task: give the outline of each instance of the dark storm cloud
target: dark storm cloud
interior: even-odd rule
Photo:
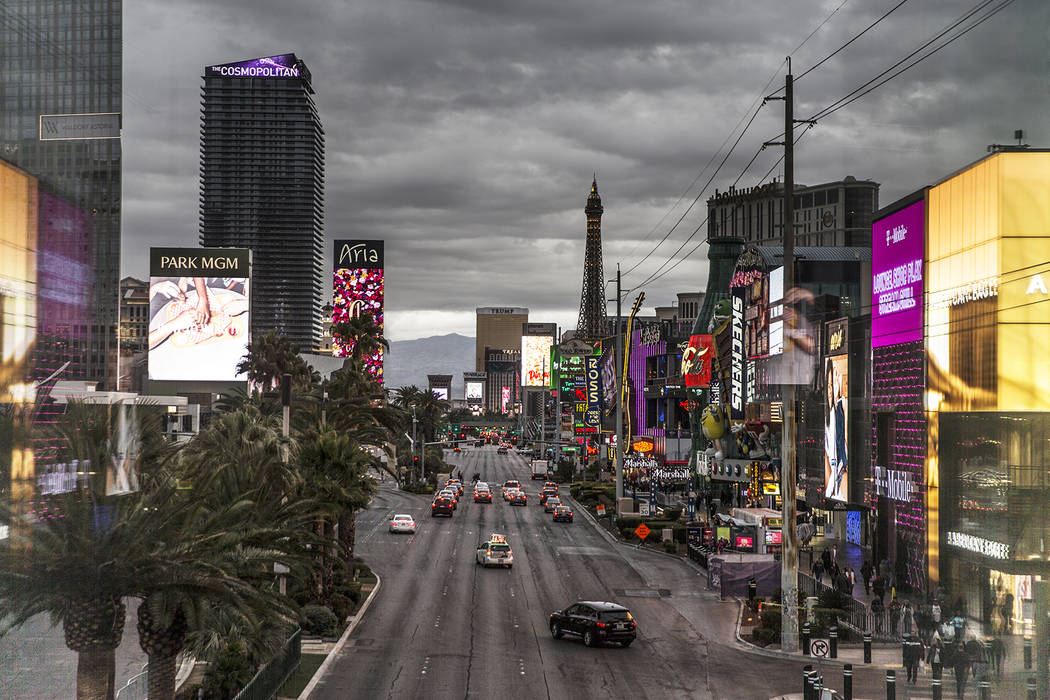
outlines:
[[[783,57],[794,50],[794,73],[800,74],[893,4],[851,0],[797,52],[795,48],[841,0],[736,2],[545,0],[524,3],[404,0],[374,3],[248,1],[165,3],[147,0],[125,6],[125,274],[143,275],[149,245],[196,244],[200,74],[204,65],[293,51],[311,68],[327,146],[326,226],[329,237],[381,238],[387,240],[388,332],[396,339],[448,329],[472,334],[474,306],[519,304],[571,326],[579,300],[585,228],[583,210],[593,171],[606,208],[603,224],[606,278],[621,259],[626,270],[657,243],[697,194],[710,171],[688,190],[753,101],[781,86]],[[798,143],[796,181],[813,184],[852,175],[881,181],[884,204],[982,156],[988,143],[1009,141],[1015,127],[1028,129],[1028,143],[1047,145],[1047,9],[1040,0],[1017,0],[1008,9],[934,57],[819,124]],[[797,117],[807,117],[877,74],[974,6],[976,1],[910,2],[840,55],[796,83]],[[776,138],[783,125],[780,102],[765,105],[738,149],[667,242],[624,281],[627,287],[641,282],[692,234],[683,254],[704,239],[705,199],[717,188],[755,185],[781,154],[773,147],[761,153],[748,173],[741,172],[762,141]],[[706,282],[706,248],[646,289],[650,304],[668,305],[676,292],[702,289]]]

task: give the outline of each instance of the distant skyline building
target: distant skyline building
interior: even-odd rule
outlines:
[[[475,372],[486,372],[486,349],[515,350],[520,352],[522,329],[522,325],[528,322],[529,309],[521,307],[478,307],[476,311],[475,358]]]
[[[37,284],[36,344],[33,357],[34,376],[48,376],[60,369],[60,379],[86,380],[112,390],[116,385],[121,213],[122,9],[121,0],[8,0],[3,7],[4,22],[0,24],[0,157],[38,181]]]
[[[325,136],[313,97],[311,75],[305,64],[292,53],[205,67],[203,78],[200,159],[200,243],[207,247],[231,247],[252,249],[251,331],[253,339],[272,330],[291,340],[304,352],[320,348],[322,333],[322,306],[326,297],[327,278],[324,251]]]
[[[144,392],[146,387],[146,358],[150,317],[149,283],[129,276],[120,280],[119,325],[119,362],[118,391]]]
[[[587,225],[583,279],[580,310],[576,332],[576,337],[591,342],[598,340],[606,336],[606,306],[601,239],[601,218],[604,210],[597,189],[595,176],[586,204],[585,211]]]

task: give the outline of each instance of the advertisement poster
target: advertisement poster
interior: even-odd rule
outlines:
[[[466,383],[465,390],[465,397],[468,403],[480,403],[483,399],[483,383],[472,381]]]
[[[449,397],[449,392],[448,388],[444,387],[435,387],[431,388],[431,392],[440,400],[447,401]]]
[[[924,222],[925,202],[919,201],[873,223],[872,236],[872,347],[876,348],[894,344],[921,340],[923,336],[923,288]]]
[[[384,242],[380,240],[336,240],[334,245],[333,284],[333,324],[346,323],[363,316],[370,316],[375,324],[377,336],[382,336],[384,321]],[[379,384],[383,382],[383,353],[381,347],[364,359],[365,368]],[[342,338],[333,332],[333,354],[337,357],[347,357],[352,355],[355,344],[354,338]]]
[[[685,387],[710,387],[711,380],[713,356],[713,335],[692,335],[689,343],[682,356],[681,372],[684,377]]]
[[[554,338],[550,336],[534,336],[522,336],[522,385],[532,387],[550,386],[550,350],[554,343]]]
[[[824,496],[828,499],[845,502],[848,496],[848,358],[846,354],[825,358],[825,415],[824,438]]]
[[[141,450],[139,440],[139,428],[135,404],[120,404],[113,409],[110,419],[115,419],[116,425],[111,428],[115,438],[112,444],[110,459],[106,473],[106,495],[118,495],[139,491],[139,471]]]
[[[250,341],[249,324],[250,293],[249,288],[250,251],[246,249],[152,248],[149,297],[150,315],[148,338],[148,372],[150,380],[236,381],[246,378],[237,374],[236,367],[246,353]]]

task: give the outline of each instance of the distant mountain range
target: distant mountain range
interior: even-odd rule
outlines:
[[[474,371],[475,355],[475,338],[453,333],[446,335],[400,341],[391,341],[389,350],[384,359],[384,386],[389,389],[413,385],[425,390],[428,385],[427,374],[453,374],[451,398],[462,399],[464,394],[463,373]]]

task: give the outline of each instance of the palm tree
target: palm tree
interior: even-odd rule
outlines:
[[[252,341],[246,354],[237,365],[237,372],[246,374],[252,386],[258,387],[264,392],[273,390],[278,384],[282,375],[287,373],[292,375],[293,384],[300,387],[308,387],[313,379],[313,371],[299,355],[296,346],[287,338],[272,331]]]
[[[344,346],[349,346],[351,359],[362,361],[382,350],[389,350],[389,343],[381,334],[381,330],[377,324],[373,315],[369,313],[363,313],[344,321],[333,323],[331,329],[332,336]]]
[[[403,386],[393,390],[393,397],[392,402],[400,407],[410,409],[422,393],[420,389],[413,384],[408,386]]]

